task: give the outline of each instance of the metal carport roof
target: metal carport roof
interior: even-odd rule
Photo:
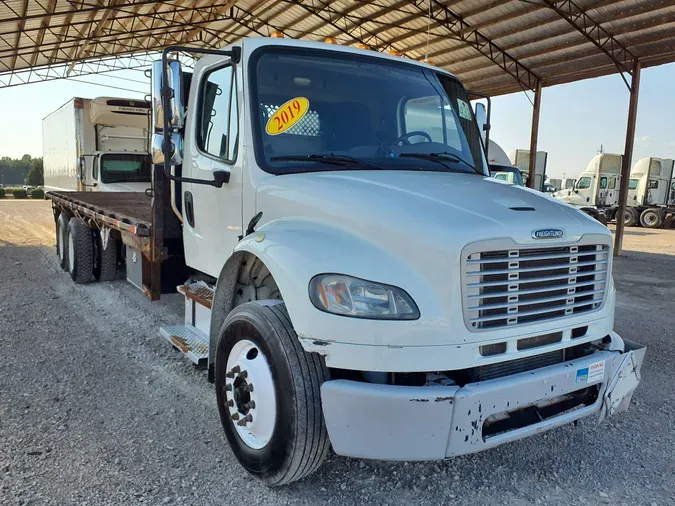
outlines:
[[[405,57],[428,60],[455,73],[471,89],[494,95],[547,86],[623,71],[628,76],[636,57],[644,67],[675,61],[675,2],[660,0],[389,0],[362,1],[348,0],[165,0],[0,0],[0,87],[146,65],[155,51],[173,43],[216,48],[246,36],[267,35],[278,29],[288,37],[321,40],[331,36],[343,44],[364,43],[377,50],[401,52]]]

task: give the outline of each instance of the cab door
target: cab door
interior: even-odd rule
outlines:
[[[186,147],[183,165],[183,176],[190,178],[212,180],[214,171],[225,171],[229,173],[229,181],[220,188],[203,184],[185,183],[181,185],[183,209],[183,237],[187,265],[212,276],[216,277],[237,243],[242,232],[242,157],[238,157],[239,147],[239,111],[237,67],[227,58],[206,56],[197,67],[192,79],[186,127]]]
[[[617,180],[618,180],[617,176],[608,176],[608,184],[606,202],[605,202],[607,206],[615,206],[618,202],[618,189]]]
[[[607,204],[608,190],[608,178],[605,176],[601,176],[599,180],[598,186],[597,197],[597,206],[604,206]]]

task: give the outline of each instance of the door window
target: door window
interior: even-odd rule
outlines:
[[[607,177],[601,177],[600,182],[600,189],[607,189]]]
[[[658,180],[649,180],[648,185],[648,189],[658,189]]]
[[[231,163],[237,157],[238,133],[238,108],[236,92],[236,82],[232,65],[229,65],[207,72],[202,81],[198,123],[197,141],[199,149],[205,153]]]
[[[616,188],[616,177],[612,177],[609,181],[609,189],[611,190],[615,190]]]
[[[577,189],[586,189],[590,188],[591,184],[591,178],[589,177],[582,177],[578,180],[577,185]]]

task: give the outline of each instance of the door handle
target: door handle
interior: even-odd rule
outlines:
[[[195,224],[194,215],[194,210],[193,197],[190,191],[186,191],[184,194],[185,208],[185,216],[189,225],[194,228]]]

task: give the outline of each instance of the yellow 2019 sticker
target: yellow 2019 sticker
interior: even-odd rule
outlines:
[[[266,125],[266,132],[270,135],[278,135],[284,133],[289,129],[295,125],[305,116],[309,109],[309,100],[304,97],[296,97],[283,104],[269,119]]]

